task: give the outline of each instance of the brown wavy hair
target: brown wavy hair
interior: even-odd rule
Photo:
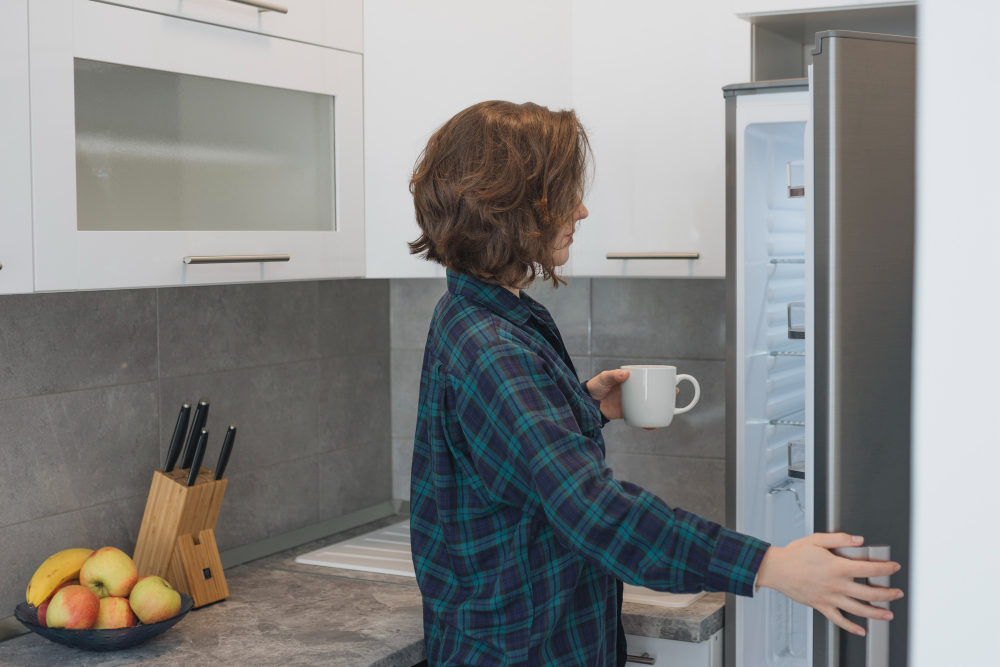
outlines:
[[[533,103],[518,104],[502,101],[487,101],[472,106],[455,115],[433,134],[417,162],[409,185],[421,235],[408,245],[412,253],[488,283],[517,288],[528,287],[538,276],[556,286],[563,282],[555,273],[553,244],[559,233],[571,223],[572,215],[584,197],[591,152],[586,133],[573,111],[554,111]]]

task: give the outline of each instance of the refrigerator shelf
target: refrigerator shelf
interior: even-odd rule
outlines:
[[[772,258],[770,261],[771,264],[805,264],[805,258]]]
[[[805,350],[799,347],[786,347],[784,348],[776,349],[770,351],[770,356],[779,357],[787,356],[796,357],[805,357]]]
[[[795,412],[785,416],[770,420],[770,425],[775,425],[806,426],[805,419],[805,410],[799,410]]]

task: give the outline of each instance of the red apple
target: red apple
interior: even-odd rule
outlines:
[[[138,578],[138,572],[131,558],[119,549],[112,547],[104,547],[90,554],[84,561],[80,571],[80,583],[88,588],[100,598],[111,597],[128,597]]]
[[[71,585],[57,591],[50,602],[46,614],[46,627],[76,629],[91,629],[96,622],[100,608],[100,602],[96,595],[89,589],[81,585]]]
[[[100,599],[100,608],[98,617],[92,629],[113,629],[131,627],[136,624],[136,618],[130,607],[128,599],[119,597],[108,597]]]
[[[181,605],[181,598],[179,593],[173,589],[167,581],[155,575],[148,575],[139,579],[132,590],[129,601],[132,610],[143,624],[151,624],[172,618],[179,613]]]
[[[45,627],[46,625],[46,619],[47,609],[53,597],[58,590],[71,585],[79,585],[77,578],[61,583],[38,608],[37,617],[38,621],[38,625]]]

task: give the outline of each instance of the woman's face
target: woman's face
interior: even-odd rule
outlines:
[[[589,212],[582,202],[573,213],[571,222],[556,238],[554,244],[554,252],[553,257],[555,266],[561,266],[566,264],[569,258],[569,249],[573,242],[573,236],[578,222],[588,217]]]

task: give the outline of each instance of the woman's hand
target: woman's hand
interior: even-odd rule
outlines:
[[[608,420],[623,419],[621,397],[621,383],[628,379],[630,371],[618,369],[604,371],[587,382],[587,388],[592,398],[600,401],[600,410]]]
[[[838,626],[852,633],[864,636],[866,630],[842,616],[840,609],[861,617],[888,621],[893,617],[891,612],[858,601],[891,601],[904,597],[900,589],[872,587],[854,582],[854,578],[865,578],[891,575],[899,571],[900,565],[894,562],[854,561],[834,555],[829,549],[861,546],[864,541],[862,537],[838,533],[816,533],[795,541],[782,548],[770,547],[765,554],[757,574],[757,585],[777,590],[791,599],[816,609]]]

